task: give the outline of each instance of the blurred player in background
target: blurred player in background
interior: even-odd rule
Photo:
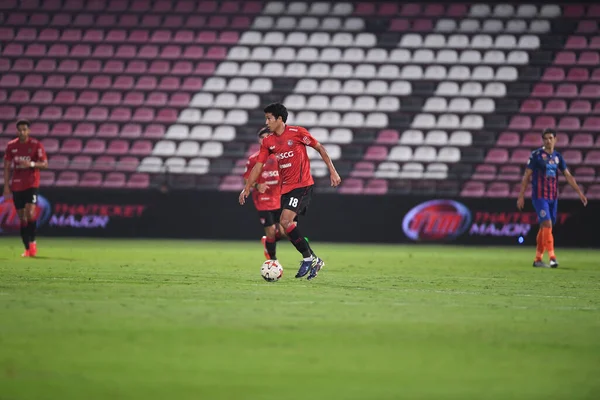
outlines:
[[[14,204],[20,220],[20,233],[25,249],[22,257],[28,257],[37,255],[36,234],[36,225],[35,214],[40,181],[40,170],[48,167],[47,157],[43,145],[37,140],[30,137],[30,123],[26,120],[20,120],[16,123],[18,137],[7,144],[4,157],[4,187],[3,194],[4,198],[8,198],[12,195]],[[12,167],[12,178],[11,175],[11,165]]]
[[[533,151],[528,161],[522,181],[521,188],[517,202],[518,209],[522,210],[524,206],[524,197],[530,178],[532,182],[532,203],[537,214],[540,227],[537,236],[537,244],[536,255],[533,265],[535,267],[549,267],[543,261],[544,251],[548,252],[550,260],[550,267],[555,268],[559,266],[554,249],[554,240],[552,232],[552,228],[556,221],[558,206],[558,171],[563,173],[568,183],[577,193],[584,206],[587,206],[587,199],[571,174],[561,154],[554,149],[556,141],[556,131],[548,128],[542,131],[543,147]]]
[[[332,162],[325,148],[303,127],[286,125],[288,114],[286,107],[279,103],[269,104],[264,110],[267,126],[272,133],[263,139],[255,165],[248,176],[246,184],[239,196],[239,204],[244,204],[252,186],[258,178],[262,170],[263,165],[268,159],[271,154],[275,155],[279,166],[280,176],[282,181],[281,200],[283,209],[280,219],[280,223],[292,243],[304,258],[295,277],[300,278],[308,275],[307,279],[311,280],[316,277],[321,268],[325,265],[323,260],[313,254],[306,240],[302,235],[295,220],[298,215],[304,215],[310,203],[312,195],[314,182],[310,170],[310,161],[307,153],[306,146],[311,146],[319,153],[330,171],[331,186],[336,187],[341,183],[341,179]]]
[[[271,154],[267,159],[257,180],[252,186],[252,197],[255,207],[258,212],[261,224],[264,227],[265,233],[261,240],[264,248],[265,259],[277,260],[276,253],[276,242],[283,238],[287,238],[285,231],[279,222],[282,211],[280,199],[281,195],[281,183],[279,175],[279,167],[275,155]],[[246,183],[259,155],[259,150],[248,158],[244,175],[244,183]],[[259,144],[262,144],[263,139],[270,134],[269,128],[266,126],[258,131]]]

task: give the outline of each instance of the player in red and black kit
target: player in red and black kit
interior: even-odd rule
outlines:
[[[48,167],[47,157],[43,145],[37,140],[30,137],[30,123],[26,120],[19,120],[16,125],[19,137],[9,142],[6,148],[4,158],[4,189],[3,194],[5,198],[12,196],[20,221],[20,232],[25,249],[22,257],[28,257],[37,255],[35,210],[40,182],[40,170]],[[10,172],[12,164],[12,181]]]
[[[264,110],[267,125],[272,134],[263,139],[256,163],[249,175],[245,187],[239,195],[239,202],[243,205],[250,192],[251,187],[256,181],[262,171],[263,165],[271,154],[275,155],[279,165],[279,172],[282,183],[281,195],[282,211],[280,219],[280,223],[292,243],[304,258],[295,277],[300,278],[307,275],[309,280],[315,278],[320,270],[325,264],[321,259],[313,254],[306,240],[300,232],[295,220],[298,215],[304,215],[309,205],[312,195],[314,182],[310,170],[310,162],[305,146],[311,146],[320,154],[330,171],[331,184],[334,188],[341,183],[341,179],[332,162],[325,148],[303,127],[286,125],[288,113],[286,107],[279,103],[274,103],[267,106]]]
[[[252,197],[255,207],[258,212],[261,224],[264,228],[266,234],[261,239],[264,249],[265,258],[268,260],[276,260],[276,242],[282,238],[287,238],[285,231],[279,223],[280,218],[282,211],[280,198],[281,196],[281,182],[279,172],[279,166],[275,155],[272,153],[264,164],[261,172],[257,180],[252,186]],[[243,176],[245,184],[247,182],[249,175],[257,161],[260,152],[258,151],[248,158],[246,165],[246,169]],[[259,140],[259,144],[262,144],[263,139],[271,133],[268,127],[266,126],[259,130],[258,134]]]

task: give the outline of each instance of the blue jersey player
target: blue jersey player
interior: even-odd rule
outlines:
[[[544,146],[532,152],[527,164],[517,202],[517,206],[521,211],[524,206],[524,195],[530,179],[532,183],[532,202],[537,215],[540,226],[537,236],[537,242],[536,257],[533,264],[534,267],[548,267],[543,261],[544,252],[548,251],[550,262],[549,267],[554,268],[559,266],[554,250],[554,240],[552,232],[552,228],[556,221],[558,205],[558,176],[559,172],[563,173],[568,183],[578,194],[583,204],[587,206],[587,199],[576,182],[575,178],[571,175],[561,154],[554,149],[556,138],[556,131],[548,128],[543,131],[542,136]]]

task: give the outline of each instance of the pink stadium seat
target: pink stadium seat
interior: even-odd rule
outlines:
[[[26,119],[33,120],[37,119],[40,113],[39,108],[36,106],[22,106],[19,110],[17,117]]]
[[[85,27],[93,26],[94,24],[94,16],[90,14],[77,14],[73,20],[71,24],[72,26]]]
[[[485,193],[485,185],[483,182],[471,181],[466,183],[463,187],[461,191],[461,197],[483,197]]]
[[[194,77],[188,77],[183,80],[182,86],[181,84],[181,89],[188,91],[193,92],[199,91],[203,86],[203,82],[202,78]],[[160,89],[163,90],[168,90],[165,86],[165,89]],[[179,89],[179,86],[176,88]],[[160,85],[159,88],[161,88]]]
[[[31,126],[31,132],[36,138],[40,138],[48,135],[49,133],[49,126],[47,123],[37,122],[33,122]],[[0,135],[2,131],[1,125],[0,126]]]
[[[68,42],[80,42],[82,39],[82,31],[79,29],[66,29],[64,30],[63,30],[59,40],[61,41]]]
[[[113,123],[104,123],[99,126],[98,125],[97,131],[95,136],[99,138],[113,138],[118,136],[119,129],[117,124]]]
[[[180,46],[174,45],[170,45],[163,47],[161,51],[159,57],[165,59],[177,59],[181,57],[181,55],[182,51]]]
[[[521,166],[501,166],[496,180],[509,181],[520,181],[522,178]]]
[[[562,97],[569,98],[578,96],[578,93],[577,86],[573,84],[560,84],[556,87],[556,91],[555,93],[556,97]]]
[[[231,45],[233,44],[237,44],[239,40],[239,36],[238,32],[234,31],[222,31],[219,36],[218,43],[223,44],[227,44]]]
[[[598,26],[596,21],[592,20],[583,20],[578,23],[578,25],[576,31],[578,33],[594,33],[598,31]]]
[[[23,27],[18,30],[16,34],[15,39],[17,41],[36,41],[37,37],[37,33],[36,29],[28,28]],[[0,36],[1,38],[1,34],[0,32]]]
[[[563,68],[552,67],[548,67],[545,71],[542,77],[542,80],[547,81],[561,81],[565,79],[565,72]]]
[[[527,116],[513,116],[510,121],[508,128],[512,130],[527,130],[531,129],[532,125],[531,118]]]
[[[251,23],[249,17],[241,16],[236,16],[231,20],[230,24],[231,28],[236,29],[245,29],[249,28]],[[223,25],[218,21],[217,21],[211,25],[209,19],[209,27],[214,28],[225,28],[227,25],[227,21],[225,18],[224,25]]]
[[[113,106],[120,105],[122,101],[122,94],[119,92],[108,91],[110,92],[104,92],[101,97],[99,101],[99,105]],[[83,93],[87,93],[91,101],[94,101],[90,104],[96,104],[98,101],[97,92],[85,92]],[[83,92],[82,94],[79,99],[82,100]]]
[[[99,156],[94,160],[93,164],[92,169],[98,171],[110,171],[115,170],[116,165],[116,161],[115,157],[111,156],[101,155],[103,156]]]
[[[384,179],[372,179],[367,182],[367,184],[364,189],[363,193],[369,195],[382,195],[387,194],[388,190],[388,181]]]
[[[10,70],[10,61],[7,59],[2,58],[1,60],[0,58],[0,72],[4,73]]]
[[[13,104],[22,104],[29,103],[31,99],[30,92],[26,90],[16,90],[12,91],[9,98],[9,102]]]
[[[202,44],[212,44],[216,42],[217,40],[217,33],[214,31],[200,31],[197,36],[196,38],[196,42]]]
[[[161,75],[168,74],[170,70],[169,63],[168,61],[152,61],[149,67],[149,74],[154,75]]]
[[[475,180],[488,181],[495,180],[496,174],[496,166],[488,164],[481,164],[476,166],[474,174],[471,178]]]
[[[371,146],[369,147],[368,147],[365,153],[364,158],[365,160],[376,161],[382,161],[387,159],[388,153],[388,148],[384,146]]]
[[[585,131],[600,132],[600,117],[586,117],[584,121],[582,128]]]
[[[53,171],[49,171],[45,170],[40,172],[40,185],[43,187],[49,187],[54,185],[55,181],[55,172]]]
[[[145,189],[149,187],[150,185],[150,180],[149,175],[145,174],[133,173],[129,178],[128,183],[127,181],[126,187],[130,188],[141,189]]]
[[[570,81],[587,81],[589,78],[589,73],[587,69],[583,68],[571,68],[568,73],[566,79]]]
[[[109,188],[120,188],[124,187],[126,183],[126,179],[125,174],[116,172],[112,172],[107,174],[102,185],[102,187]]]
[[[96,43],[103,42],[105,39],[104,35],[104,31],[97,29],[88,29],[84,32],[82,40],[84,42],[92,42]]]
[[[542,111],[542,104],[541,100],[535,99],[527,99],[522,103],[520,111],[523,113],[541,113]]]
[[[72,158],[72,159],[70,163],[70,168],[73,169],[81,171],[90,169],[92,164],[92,159],[90,156],[84,155],[77,155]]]
[[[4,56],[13,57],[17,57],[23,55],[24,51],[23,45],[14,43],[8,43],[4,48],[2,53]]]
[[[569,114],[587,114],[591,112],[591,104],[589,101],[585,100],[575,100],[570,104],[569,111],[568,109]]]
[[[80,137],[89,137],[94,136],[96,132],[96,128],[94,124],[92,123],[85,122],[83,123],[78,123],[75,127],[73,132],[75,136]]]
[[[37,62],[35,67],[35,71],[38,72],[47,73],[54,72],[56,69],[56,61],[51,59],[42,59]]]
[[[0,87],[17,87],[19,86],[21,81],[19,76],[14,74],[2,74],[0,78]]]
[[[495,148],[491,148],[493,149],[490,149],[486,156],[485,161],[486,163],[497,164],[504,164],[508,162],[508,151],[505,149]]]
[[[519,134],[515,132],[502,132],[498,139],[497,146],[504,147],[516,147],[519,145],[520,139]]]
[[[240,3],[239,3],[235,1],[226,1],[221,4],[221,6],[219,10],[220,13],[238,13],[241,11],[240,8]],[[210,2],[204,2],[201,4],[210,3],[211,3],[215,4],[215,8],[216,8],[216,2],[212,1]]]
[[[156,77],[152,76],[142,76],[142,77],[138,79],[135,85],[135,89],[139,90],[150,91],[156,89],[157,84]]]
[[[139,141],[135,141],[130,149],[130,154],[134,155],[143,156],[151,154],[152,150],[152,142],[145,140],[137,140]]]
[[[600,84],[588,84],[583,86],[581,91],[580,96],[584,98],[589,98],[596,99],[600,98]]]
[[[81,92],[80,93],[77,100],[77,104],[85,105],[88,106],[97,104],[99,100],[99,96],[97,91],[90,91],[86,90]],[[69,94],[73,94],[74,97],[74,92],[68,92]]]
[[[59,150],[59,143],[57,139],[51,138],[46,138],[41,141],[45,149],[48,154],[57,153]]]
[[[54,106],[50,106],[44,108],[40,117],[43,120],[58,120],[62,118],[62,110],[60,107]]]
[[[198,29],[199,26],[204,26],[206,23],[206,17],[202,15],[191,15],[189,16],[188,16],[185,22],[185,27],[189,29]]]
[[[355,5],[354,12],[355,15],[363,15],[361,16],[371,15],[375,13],[375,4],[371,3],[366,3],[362,2]]]
[[[600,49],[600,36],[595,36],[590,39],[590,42],[588,47],[591,49]]]
[[[146,73],[147,69],[147,65],[146,61],[136,60],[131,60],[127,62],[127,67],[126,65],[125,73],[130,74],[135,74],[137,75]]]
[[[374,176],[375,168],[375,164],[372,162],[364,161],[355,163],[353,171],[350,174],[351,177],[360,178],[371,178]]]
[[[378,144],[397,144],[399,141],[399,133],[395,130],[391,129],[387,129],[379,132],[376,142]]]
[[[389,28],[390,31],[395,32],[401,32],[410,30],[410,24],[408,20],[407,19],[395,18],[396,19],[392,19]]]
[[[14,120],[16,116],[16,108],[13,106],[1,106],[0,104],[0,119],[9,120]]]
[[[163,28],[175,29],[179,29],[184,23],[184,17],[180,15],[169,15],[164,17],[164,19],[161,26]]]
[[[89,121],[106,121],[108,117],[108,109],[105,107],[94,107],[90,108],[87,114],[87,118],[85,118]]]
[[[580,122],[579,118],[575,117],[562,117],[559,122],[558,127],[559,130],[570,131],[574,130],[578,130],[580,127]]]
[[[65,76],[61,75],[51,75],[46,78],[44,85],[44,87],[54,89],[60,89],[66,87],[66,81]]]
[[[49,28],[45,28],[47,29],[42,29],[39,33],[37,41],[40,42],[55,42],[59,40],[59,32],[57,29]],[[45,25],[47,24],[43,24],[41,25]]]
[[[503,198],[508,197],[510,193],[509,184],[504,182],[492,182],[488,187],[486,191],[486,196],[494,198]]]
[[[132,110],[128,108],[123,107],[119,107],[117,108],[113,108],[110,112],[109,120],[119,122],[129,122],[132,118]]]
[[[60,122],[55,124],[54,124],[50,133],[50,136],[55,137],[68,137],[72,135],[73,133],[73,127],[71,123]]]
[[[169,43],[171,40],[171,32],[167,30],[155,30],[157,31],[153,31],[150,37],[150,42],[152,43],[156,43],[160,44]]]
[[[173,93],[170,98],[167,104],[171,107],[176,107],[181,108],[186,107],[190,104],[191,98],[190,94],[186,93]]]
[[[121,29],[112,29],[107,32],[104,42],[113,43],[119,44],[127,41],[127,33],[125,30]],[[127,18],[122,18],[122,23],[124,22],[126,24],[120,26],[127,26],[127,22],[123,20]],[[136,19],[135,16],[134,19]]]
[[[135,81],[133,77],[129,76],[117,76],[112,85],[113,88],[119,90],[130,90],[134,87],[134,83]]]
[[[567,150],[563,152],[562,153],[563,157],[568,165],[578,165],[582,163],[583,157],[581,151],[577,150]]]
[[[513,151],[510,159],[510,163],[514,164],[525,165],[527,162],[531,154],[531,150],[527,149],[517,149]]]
[[[559,100],[558,99],[556,100],[551,100],[546,103],[544,111],[545,113],[554,114],[562,114],[566,112],[566,103],[563,99]]]
[[[590,185],[586,193],[586,197],[589,199],[593,199],[595,200],[600,199],[600,185],[596,184],[597,185]]]
[[[117,60],[110,60],[105,62],[103,67],[102,72],[108,74],[122,74],[124,71],[124,65],[123,61]],[[93,56],[97,57],[97,54]]]
[[[146,105],[156,107],[166,106],[167,102],[167,94],[162,92],[151,92],[153,93],[149,93],[145,102]]]
[[[133,43],[139,43],[137,44],[145,43],[149,41],[149,34],[147,30],[134,30],[130,32],[130,33],[127,41]],[[146,22],[142,22],[142,26],[148,23]]]
[[[138,124],[126,124],[122,126],[120,133],[120,137],[125,138],[131,139],[138,138],[140,137],[142,133],[142,129],[140,125]]]
[[[595,66],[599,64],[600,62],[600,56],[598,52],[593,52],[587,51],[581,53],[578,60],[578,64],[583,65]]]
[[[86,154],[91,154],[95,155],[102,154],[106,151],[106,144],[104,140],[96,139],[91,139],[86,142],[86,143],[83,149],[83,153]]]
[[[82,177],[80,181],[79,186],[84,187],[100,187],[102,184],[102,174],[98,172],[85,172]]]
[[[338,191],[342,194],[362,194],[364,189],[364,183],[362,179],[352,178],[347,178],[342,184]]]
[[[102,63],[98,60],[84,60],[82,64],[80,72],[85,73],[97,73],[101,71],[102,67]]]
[[[101,75],[96,75],[98,76],[93,76],[89,85],[90,88],[93,89],[101,90],[105,90],[110,88],[112,84],[111,79],[109,76]]]
[[[116,25],[117,25],[117,20],[115,15],[103,14],[101,16],[100,14],[96,20],[95,26],[100,27],[112,27]],[[128,4],[126,3],[122,3],[126,5]]]
[[[534,87],[532,91],[532,95],[536,97],[552,97],[554,93],[554,88],[552,84],[539,83],[534,86]]]
[[[71,16],[68,14],[54,14],[51,19],[50,24],[51,26],[60,27],[66,27],[71,25],[72,21]]]
[[[75,75],[70,77],[68,82],[67,83],[67,88],[72,89],[84,89],[88,87],[89,83],[88,76]]]
[[[34,65],[33,60],[29,59],[18,59],[14,61],[12,69],[13,72],[29,72],[33,71],[34,67]]]
[[[159,139],[164,137],[165,133],[165,129],[164,125],[160,124],[151,124],[146,126],[144,130],[142,135],[144,138],[155,139]]]
[[[68,154],[77,154],[81,153],[83,147],[82,143],[80,139],[66,139],[62,144],[61,149],[61,153]]]
[[[129,147],[128,142],[124,140],[112,140],[109,144],[109,145],[106,152],[107,154],[116,155],[124,155],[128,153]]]
[[[590,148],[594,146],[594,139],[592,135],[588,133],[582,133],[578,134],[575,134],[571,140],[571,144],[570,142],[571,147],[582,148]]]
[[[136,52],[136,47],[131,45],[119,45],[116,50],[115,55],[116,58],[122,58],[126,59],[135,58],[137,53]]]
[[[173,42],[175,43],[182,44],[192,43],[194,40],[194,32],[190,30],[178,30],[173,38]]]
[[[127,156],[129,157],[121,157],[117,163],[116,165],[116,169],[120,171],[132,172],[136,171],[138,166],[139,166],[139,160],[135,157]]]

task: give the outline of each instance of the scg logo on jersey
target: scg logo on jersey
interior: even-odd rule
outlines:
[[[277,160],[280,160],[290,158],[294,156],[294,152],[292,151],[287,151],[289,152],[278,153],[276,156]]]
[[[430,241],[451,240],[456,238],[466,231],[469,227],[471,222],[471,214],[467,207],[458,202],[450,200],[432,200],[418,205],[410,210],[405,216],[403,220],[403,230],[407,237],[415,241]]]
[[[12,198],[6,199],[5,201],[4,197],[0,197],[0,233],[7,232],[14,232],[19,231],[20,223]],[[47,223],[51,215],[51,206],[47,199],[40,195],[37,195],[37,201],[35,209],[35,217],[37,222],[37,226],[39,227]]]

